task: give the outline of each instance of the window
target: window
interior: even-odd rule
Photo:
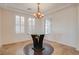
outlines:
[[[22,16],[16,15],[16,33],[24,33],[24,17]]]
[[[34,18],[29,18],[28,21],[28,33],[31,34],[47,34],[51,33],[51,29],[52,31],[51,26],[51,22],[50,18],[49,18],[42,20],[38,20]]]
[[[33,33],[35,30],[35,19],[33,18],[29,18],[28,21],[29,25],[28,23],[29,27],[29,33]]]
[[[51,33],[51,24],[50,20],[46,19],[45,22],[45,34]]]

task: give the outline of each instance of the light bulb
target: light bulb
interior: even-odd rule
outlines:
[[[35,12],[33,15],[36,16]]]
[[[41,15],[44,16],[44,14]]]
[[[39,15],[42,13],[38,12],[38,16]]]

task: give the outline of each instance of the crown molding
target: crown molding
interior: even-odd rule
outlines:
[[[66,5],[56,6],[53,8],[51,8],[44,12],[45,15],[50,15],[58,11],[62,10],[71,6],[75,4],[64,4]],[[10,7],[6,7],[0,6],[0,8],[7,10],[18,12],[28,15],[32,15],[34,13],[32,12],[28,12],[27,10],[23,10],[16,8]]]
[[[28,15],[31,15],[32,12],[30,12],[23,10],[17,8],[9,7],[4,7],[0,6],[0,8],[6,10],[16,12]]]
[[[49,15],[53,14],[57,12],[65,9],[73,6],[77,4],[67,4],[65,5],[59,6],[53,9],[52,7],[46,14]]]

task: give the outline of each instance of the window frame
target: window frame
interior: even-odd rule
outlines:
[[[25,33],[25,17],[21,15],[15,15],[15,32],[16,32],[16,34],[22,34]],[[16,17],[19,16],[19,24],[17,24],[17,18]],[[19,27],[20,26],[19,31],[17,31],[17,26]],[[21,22],[23,19],[21,17],[23,17],[24,19],[23,25],[22,22]],[[24,27],[24,28],[23,28]],[[23,30],[22,30],[23,29]]]

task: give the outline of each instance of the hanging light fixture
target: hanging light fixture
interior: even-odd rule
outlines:
[[[45,14],[41,13],[40,8],[40,3],[37,3],[37,12],[33,14],[34,17],[38,19],[40,19],[44,17],[44,15]]]

